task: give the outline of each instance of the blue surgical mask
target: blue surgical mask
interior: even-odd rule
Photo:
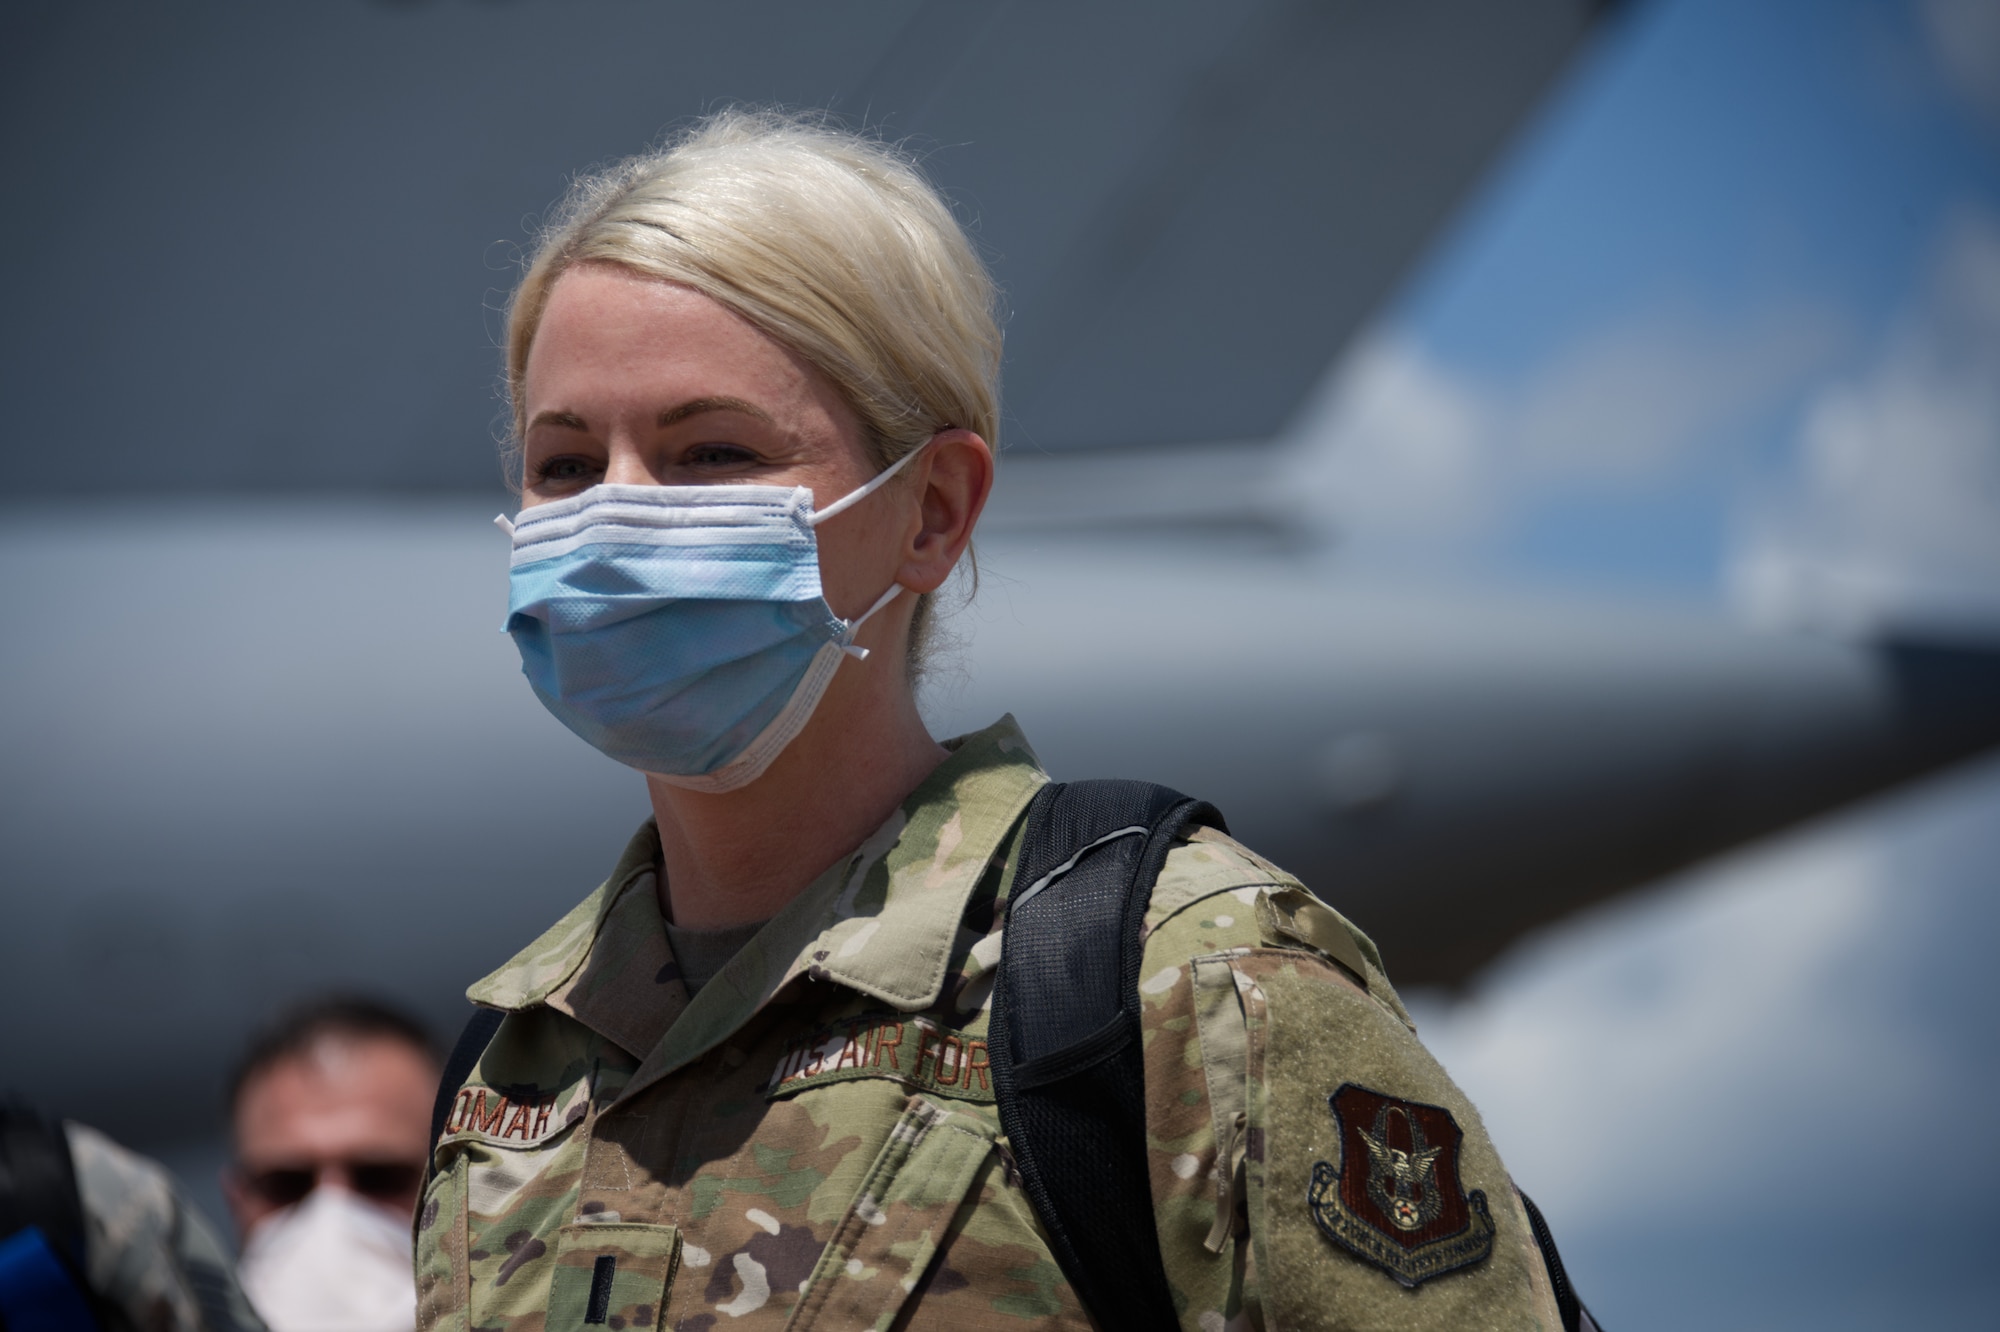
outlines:
[[[844,658],[869,655],[852,641],[859,627],[903,590],[895,583],[859,618],[843,621],[823,598],[814,528],[885,484],[920,448],[820,513],[808,489],[754,485],[662,486],[600,484],[572,497],[525,510],[516,523],[495,520],[513,536],[508,622],[534,693],[558,720],[608,757],[686,788],[714,792],[734,790],[755,780],[804,727]]]

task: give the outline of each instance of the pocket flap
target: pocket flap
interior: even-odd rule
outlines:
[[[679,1259],[681,1240],[677,1227],[620,1223],[572,1224],[559,1230],[555,1264],[551,1279],[546,1326],[550,1332],[576,1332],[599,1327],[622,1327],[628,1331],[657,1328],[669,1286]]]

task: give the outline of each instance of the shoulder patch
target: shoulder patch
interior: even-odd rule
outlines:
[[[1337,1245],[1390,1273],[1401,1285],[1412,1288],[1427,1280],[1483,1261],[1492,1253],[1495,1229],[1483,1191],[1465,1192],[1459,1176],[1459,1150],[1463,1134],[1449,1109],[1405,1100],[1347,1082],[1328,1098],[1339,1132],[1341,1164],[1315,1163],[1307,1203],[1320,1230]]]
[[[914,1089],[960,1100],[993,1103],[995,1098],[985,1037],[945,1028],[927,1019],[903,1014],[863,1014],[826,1026],[789,1044],[762,1090],[769,1100],[830,1083],[870,1077],[901,1082]]]

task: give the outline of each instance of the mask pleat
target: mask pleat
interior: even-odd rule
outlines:
[[[825,674],[813,666],[818,652],[847,631],[822,597],[808,492],[763,486],[605,487],[526,512],[515,526],[507,628],[520,650],[525,675],[548,710],[580,737],[620,763],[665,776],[695,779],[728,768],[785,716],[784,731],[818,700],[801,698],[801,683]]]

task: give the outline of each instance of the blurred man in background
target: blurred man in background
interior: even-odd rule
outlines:
[[[416,1316],[410,1258],[410,1221],[427,1163],[431,1111],[440,1075],[439,1053],[425,1029],[408,1015],[373,1000],[338,995],[307,1003],[289,1012],[250,1045],[230,1085],[234,1163],[225,1171],[224,1188],[243,1246],[240,1267],[243,1287],[275,1332],[410,1332]]]

